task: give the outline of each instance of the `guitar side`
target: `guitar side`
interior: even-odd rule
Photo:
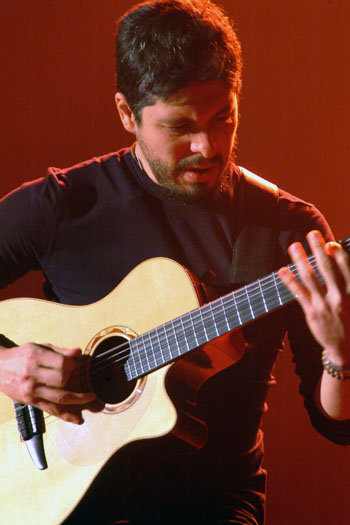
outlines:
[[[24,444],[20,442],[12,402],[4,394],[0,398],[0,449],[2,466],[0,477],[0,522],[15,524],[24,522],[35,525],[60,523],[71,513],[103,466],[116,451],[133,440],[150,438],[166,434],[175,426],[177,418],[175,409],[168,397],[164,384],[169,365],[147,376],[142,392],[135,403],[120,411],[112,414],[84,412],[85,423],[80,427],[57,420],[50,416],[46,420],[44,443],[48,464],[48,470],[38,471],[30,459]],[[60,347],[78,347],[85,349],[91,339],[108,327],[128,327],[138,335],[199,306],[199,300],[192,280],[187,272],[176,262],[161,258],[146,261],[133,270],[108,297],[91,305],[78,307],[66,306],[33,299],[11,299],[0,302],[0,333],[17,344],[32,341],[43,344],[50,342]],[[18,494],[22,495],[18,505]]]

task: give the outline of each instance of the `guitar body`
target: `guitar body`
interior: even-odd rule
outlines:
[[[165,435],[170,432],[196,446],[203,446],[205,439],[205,423],[183,407],[195,405],[196,392],[202,383],[215,373],[233,364],[238,357],[209,347],[198,360],[192,358],[197,352],[164,367],[138,380],[133,392],[124,400],[115,404],[107,402],[106,409],[96,412],[84,411],[85,424],[78,426],[47,416],[44,443],[48,468],[41,471],[36,468],[19,436],[12,401],[4,395],[0,398],[0,450],[2,465],[0,476],[0,523],[47,525],[60,523],[72,512],[106,462],[123,446],[133,441]],[[188,272],[176,262],[161,258],[146,261],[133,270],[116,289],[103,299],[91,305],[74,307],[33,299],[11,299],[0,302],[0,333],[18,345],[26,342],[49,343],[65,348],[80,347],[90,353],[103,341],[111,335],[120,334],[127,339],[145,332],[198,307],[200,302],[194,283]],[[172,385],[181,390],[183,384],[184,400],[179,416],[166,391],[165,382],[167,373]]]

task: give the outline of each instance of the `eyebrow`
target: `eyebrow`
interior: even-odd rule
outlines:
[[[170,116],[167,118],[162,119],[158,122],[161,124],[170,124],[191,122],[193,120],[192,119],[186,116],[182,116],[178,115],[180,116]],[[211,118],[215,118],[217,116],[221,114],[227,113],[231,113],[234,109],[234,105],[232,104],[228,104],[223,108],[219,109]]]
[[[215,116],[216,116],[223,113],[229,113],[233,111],[234,109],[234,105],[232,104],[227,104],[225,107],[217,111],[214,115]]]

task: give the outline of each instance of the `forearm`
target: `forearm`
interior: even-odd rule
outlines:
[[[325,368],[321,378],[319,392],[319,402],[321,407],[328,417],[340,420],[350,419],[350,368],[346,361],[334,358],[330,353],[326,352],[323,362]],[[340,379],[340,375],[346,378],[344,379]]]
[[[350,380],[339,380],[333,377],[325,371],[324,371],[321,379],[319,391],[319,404],[327,416],[339,420],[350,419]]]

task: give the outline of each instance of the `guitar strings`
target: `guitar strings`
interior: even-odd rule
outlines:
[[[129,346],[129,342],[123,344],[116,347],[110,349],[103,354],[100,354],[99,358],[103,357],[111,353],[111,355],[98,363],[95,363],[96,366],[91,367],[93,374],[112,364],[118,365],[121,361],[128,357],[129,353],[128,354]],[[248,301],[250,299],[254,301],[257,295],[261,296],[261,282],[265,279],[272,278],[269,276],[263,279],[258,283],[254,283],[244,288],[249,288],[249,286],[253,290],[254,286],[258,293],[250,294],[250,298],[249,297],[246,290],[244,292],[242,289],[242,294],[248,297]],[[211,307],[211,312],[206,315],[201,312],[196,315],[192,315],[191,322],[196,321],[195,317],[200,318],[205,320],[205,316],[208,319],[212,319],[212,313],[219,308],[221,311],[222,307],[217,305],[218,306]],[[270,290],[276,290],[276,286],[278,289],[278,285],[282,285],[282,282],[277,278],[278,282],[268,288],[265,288],[264,293],[265,299],[269,295],[271,296],[271,294],[266,294]],[[152,331],[156,331],[158,329],[156,328],[138,337],[138,339],[143,338],[143,336],[149,335],[150,339]],[[158,336],[158,341],[161,347],[161,342],[167,342],[167,337],[162,338]],[[240,301],[235,300],[236,304],[238,305],[243,302],[246,303],[247,301],[245,296],[244,299]],[[116,356],[118,358],[112,363],[107,362],[112,358],[112,359]],[[308,259],[313,267],[314,257]],[[290,294],[284,294],[282,288],[280,295],[285,296]],[[204,305],[203,308],[208,307],[208,311],[210,309],[210,305]],[[250,311],[250,306],[249,306],[244,309],[248,311]],[[124,349],[126,348],[124,355],[122,355],[122,349]],[[295,267],[290,267],[291,270],[295,272]],[[245,311],[242,308],[242,318]],[[137,348],[137,353],[140,354],[140,349]],[[233,294],[229,294],[225,297],[231,298],[229,297]],[[213,302],[222,302],[219,298],[218,300]],[[136,357],[136,353],[135,353],[130,357]],[[119,352],[115,353],[116,350],[119,350]],[[276,281],[276,273],[274,277]],[[251,320],[251,315],[248,319]],[[185,316],[188,314],[184,314],[183,318]],[[284,291],[288,290],[284,288]],[[278,303],[276,306],[280,306]],[[164,325],[161,326],[164,327]]]
[[[256,298],[263,296],[265,300],[272,296],[275,296],[276,288],[279,298],[284,299],[293,298],[288,290],[277,276],[277,272],[276,272],[240,289],[201,307],[193,313],[189,312],[180,317],[189,316],[193,325],[199,317],[201,321],[205,320],[212,319],[215,311],[222,310],[222,306],[223,300],[229,300],[233,303],[226,306],[226,314],[230,307],[234,306],[234,311],[241,304],[246,304],[248,299],[248,306],[242,308],[241,314],[244,318],[244,310],[250,313],[248,320],[251,320],[251,309]],[[89,372],[93,375],[112,365],[116,367],[121,366],[125,366],[125,360],[129,357],[135,358],[139,357],[145,345],[141,349],[137,348],[133,354],[130,354],[130,341],[128,341],[109,349],[95,357],[96,361],[92,363]],[[132,341],[144,339],[147,335],[152,340],[151,334],[163,327],[165,331],[165,337],[157,334],[157,341],[161,347],[162,342],[168,343],[166,332],[166,326],[168,323],[165,324],[137,337]],[[308,260],[312,267],[316,272],[318,278],[320,279],[319,271],[315,263],[315,256],[310,256]],[[265,279],[274,283],[270,286],[266,286],[262,295],[262,284]],[[299,278],[295,265],[288,265],[288,268]],[[236,298],[237,295],[244,295],[244,299]],[[80,373],[82,367],[76,370],[76,373]],[[275,307],[281,306],[278,302]],[[350,239],[347,243],[349,245]],[[278,289],[279,286],[283,288]],[[254,293],[248,293],[249,291]]]

